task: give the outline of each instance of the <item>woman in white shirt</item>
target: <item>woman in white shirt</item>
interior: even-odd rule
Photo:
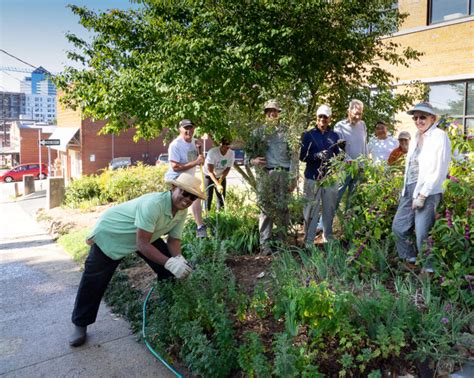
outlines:
[[[450,141],[446,133],[437,127],[436,114],[431,104],[425,102],[418,104],[406,113],[412,115],[417,129],[416,137],[410,142],[406,160],[404,183],[397,212],[393,221],[392,227],[396,240],[397,251],[400,258],[405,260],[407,267],[411,269],[415,268],[417,252],[422,252],[424,244],[435,221],[436,208],[441,199],[443,190],[442,185],[447,176],[449,164],[451,160],[451,148]],[[428,257],[424,264],[424,271],[432,274],[433,270]],[[411,239],[414,233],[416,240],[416,250]]]

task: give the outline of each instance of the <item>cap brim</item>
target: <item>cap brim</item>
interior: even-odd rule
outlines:
[[[414,107],[416,108],[411,109],[408,111],[407,112],[408,115],[412,115],[416,112],[421,112],[436,116],[437,115],[434,111],[429,108],[423,107],[417,107],[419,108]]]

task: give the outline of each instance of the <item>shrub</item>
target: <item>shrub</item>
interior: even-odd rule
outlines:
[[[93,176],[84,176],[78,179],[71,181],[69,185],[66,187],[65,194],[64,204],[69,207],[75,208],[79,207],[80,203],[83,202],[89,201],[95,198],[99,198],[101,194],[101,190],[97,176],[91,175]]]

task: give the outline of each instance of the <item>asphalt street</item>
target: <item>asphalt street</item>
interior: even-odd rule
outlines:
[[[0,377],[174,377],[162,364],[157,361],[131,331],[127,322],[112,313],[103,302],[96,323],[89,327],[89,339],[81,348],[71,348],[68,344],[68,338],[72,328],[70,317],[80,276],[79,266],[66,254],[34,220],[32,216],[38,208],[45,206],[45,190],[40,191],[23,199],[12,202],[13,184],[0,184],[0,367]]]

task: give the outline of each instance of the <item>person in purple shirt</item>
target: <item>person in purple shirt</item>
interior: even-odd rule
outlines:
[[[332,112],[331,108],[326,105],[321,105],[317,111],[317,119],[316,126],[303,134],[299,160],[306,163],[304,186],[304,195],[307,201],[303,211],[304,219],[305,241],[305,245],[309,247],[313,246],[316,235],[320,209],[322,205],[322,213],[323,235],[325,241],[332,239],[332,229],[335,212],[337,206],[338,186],[337,182],[328,186],[322,186],[321,181],[327,174],[328,163],[330,159],[341,152],[339,146],[342,142],[337,134],[329,128]]]

